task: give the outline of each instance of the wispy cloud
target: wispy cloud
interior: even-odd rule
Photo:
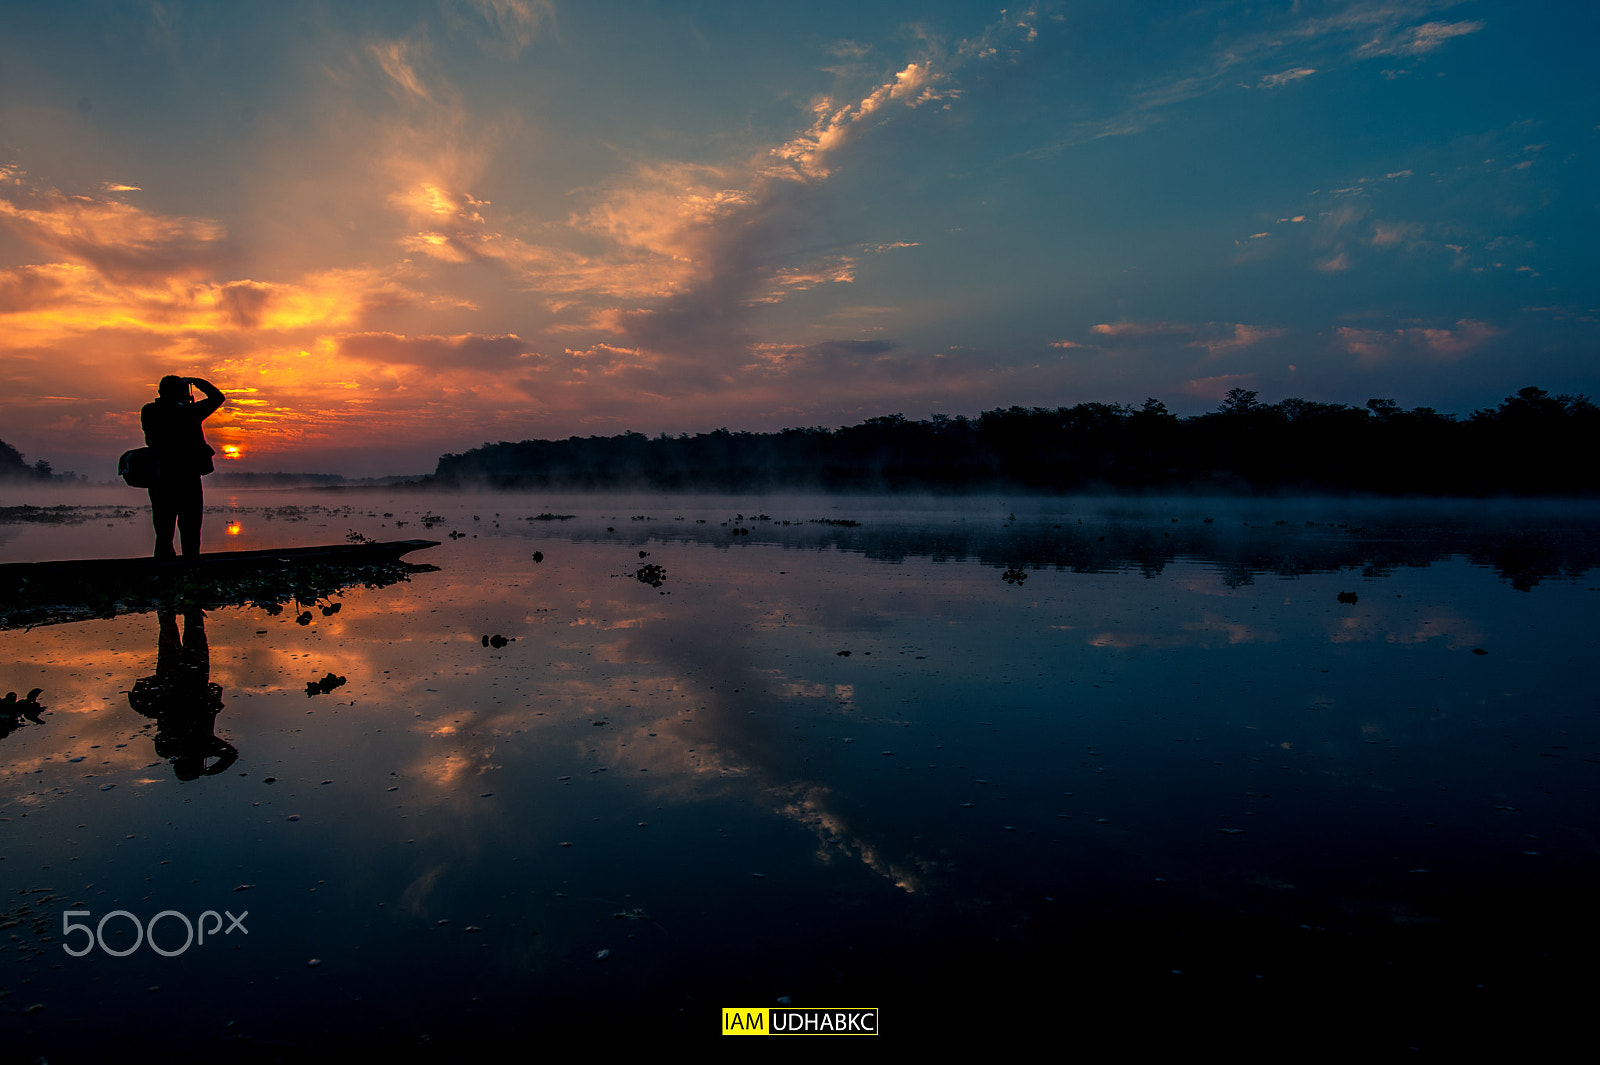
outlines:
[[[216,268],[227,254],[226,232],[220,224],[208,219],[170,217],[148,212],[116,200],[65,194],[56,189],[34,187],[16,167],[0,168],[0,228],[38,248],[83,263],[108,276],[123,279],[146,277],[199,277]]]
[[[1422,55],[1436,51],[1451,39],[1481,31],[1486,25],[1482,20],[1450,22],[1435,21],[1405,28],[1381,27],[1371,39],[1356,50],[1355,55],[1359,58],[1396,55],[1405,56]]]
[[[1305,78],[1317,73],[1316,69],[1305,67],[1283,71],[1279,73],[1264,76],[1256,82],[1254,88],[1273,88]]]
[[[1431,13],[1458,4],[1463,0],[1353,0],[1316,9],[1296,3],[1283,13],[1263,12],[1259,18],[1241,21],[1242,30],[1218,33],[1182,71],[1149,82],[1124,95],[1121,105],[1097,118],[1076,121],[1063,137],[1029,154],[1043,157],[1098,138],[1138,135],[1167,120],[1176,109],[1191,101],[1238,89],[1271,89],[1376,56],[1421,56],[1437,50],[1451,39],[1482,30],[1483,21],[1417,22]]]
[[[1405,356],[1420,356],[1430,361],[1445,363],[1454,362],[1481,349],[1504,331],[1486,322],[1463,318],[1454,323],[1453,327],[1430,327],[1414,326],[1390,330],[1364,329],[1345,327],[1336,330],[1340,345],[1366,365],[1374,365]]]

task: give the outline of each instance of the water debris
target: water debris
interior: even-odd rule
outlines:
[[[483,647],[490,647],[496,649],[500,649],[506,646],[509,642],[514,642],[515,638],[508,638],[498,634],[492,636],[484,635],[481,642]]]
[[[336,675],[330,671],[322,679],[308,682],[306,686],[306,693],[308,698],[320,694],[327,694],[347,683],[347,678]]]
[[[542,551],[535,551],[532,556],[532,560],[537,564],[542,562],[545,556]]]
[[[843,657],[849,657],[853,653],[849,650],[841,650],[836,652],[836,656]]]
[[[616,912],[611,915],[615,919],[619,919],[636,921],[649,920],[648,914],[641,908],[636,907],[628,910]]]
[[[638,568],[634,575],[638,581],[654,588],[659,588],[664,583],[667,573],[661,565],[651,563]]]
[[[1219,833],[1233,835],[1242,834],[1247,830],[1230,828],[1222,828],[1217,830]]]
[[[533,521],[562,521],[574,519],[576,515],[568,514],[557,514],[549,512],[543,513],[529,517],[524,520]]]
[[[1002,578],[1005,582],[1019,586],[1026,580],[1028,575],[1024,570],[1017,566],[1011,566],[1002,574]]]
[[[605,960],[609,957],[611,953],[610,949],[604,949],[598,950],[595,955],[595,959],[601,961]]]
[[[1358,602],[1358,595],[1354,592],[1339,592],[1337,596],[1338,603],[1353,605]]]
[[[1490,652],[1480,647],[1476,647],[1472,649],[1472,654],[1480,656],[1486,655]]]
[[[43,688],[31,689],[26,698],[19,701],[16,692],[8,692],[0,704],[0,737],[8,735],[21,725],[24,718],[37,724],[43,724],[40,714],[44,708],[37,700]]]
[[[317,958],[310,958],[307,963],[307,968],[314,968],[319,967],[322,963],[321,959]]]
[[[858,521],[849,519],[835,519],[824,518],[820,519],[811,519],[811,523],[819,524],[827,526],[845,527],[850,528],[860,527],[862,523]]]

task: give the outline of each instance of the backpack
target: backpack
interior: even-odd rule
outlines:
[[[160,463],[154,448],[143,447],[123,453],[118,462],[118,473],[129,486],[137,488],[151,488],[157,485],[160,474]]]

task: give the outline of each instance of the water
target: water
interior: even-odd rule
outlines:
[[[0,686],[41,692],[42,723],[20,720],[0,750],[0,1032],[25,1057],[159,1045],[291,1061],[355,1046],[462,1056],[489,1040],[574,1029],[653,1041],[715,1039],[722,1006],[879,1006],[887,1039],[918,1043],[990,1031],[997,1010],[1045,1011],[1085,1048],[1291,1038],[1422,1049],[1520,1031],[1531,1011],[1559,1018],[1592,990],[1596,871],[1595,506],[983,499],[449,496],[355,493],[211,494],[205,540],[214,549],[427,537],[443,543],[408,559],[438,569],[274,613],[256,604],[167,619],[169,641],[187,641],[192,713],[162,712],[156,613],[0,631]],[[107,505],[79,524],[0,524],[0,559],[141,553],[148,517]],[[133,933],[163,911],[154,942],[172,953],[205,911],[247,917],[168,958]],[[1132,1031],[1105,1019],[1127,1009],[1164,1022]]]

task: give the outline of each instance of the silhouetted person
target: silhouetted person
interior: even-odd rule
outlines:
[[[213,450],[205,441],[201,423],[223,404],[226,396],[206,380],[168,375],[159,380],[157,400],[142,407],[141,419],[146,445],[156,453],[159,470],[157,484],[149,489],[155,537],[155,557],[169,559],[176,557],[173,541],[176,526],[185,560],[199,556],[203,498],[200,476],[213,472]],[[195,402],[189,387],[197,387],[207,398]]]
[[[175,611],[160,608],[157,667],[155,675],[137,680],[129,694],[130,705],[139,713],[155,720],[157,729],[154,744],[157,755],[168,760],[179,780],[187,781],[223,772],[238,759],[237,749],[215,735],[215,718],[223,707],[222,688],[209,680],[209,651],[202,610],[185,611],[181,635]]]

